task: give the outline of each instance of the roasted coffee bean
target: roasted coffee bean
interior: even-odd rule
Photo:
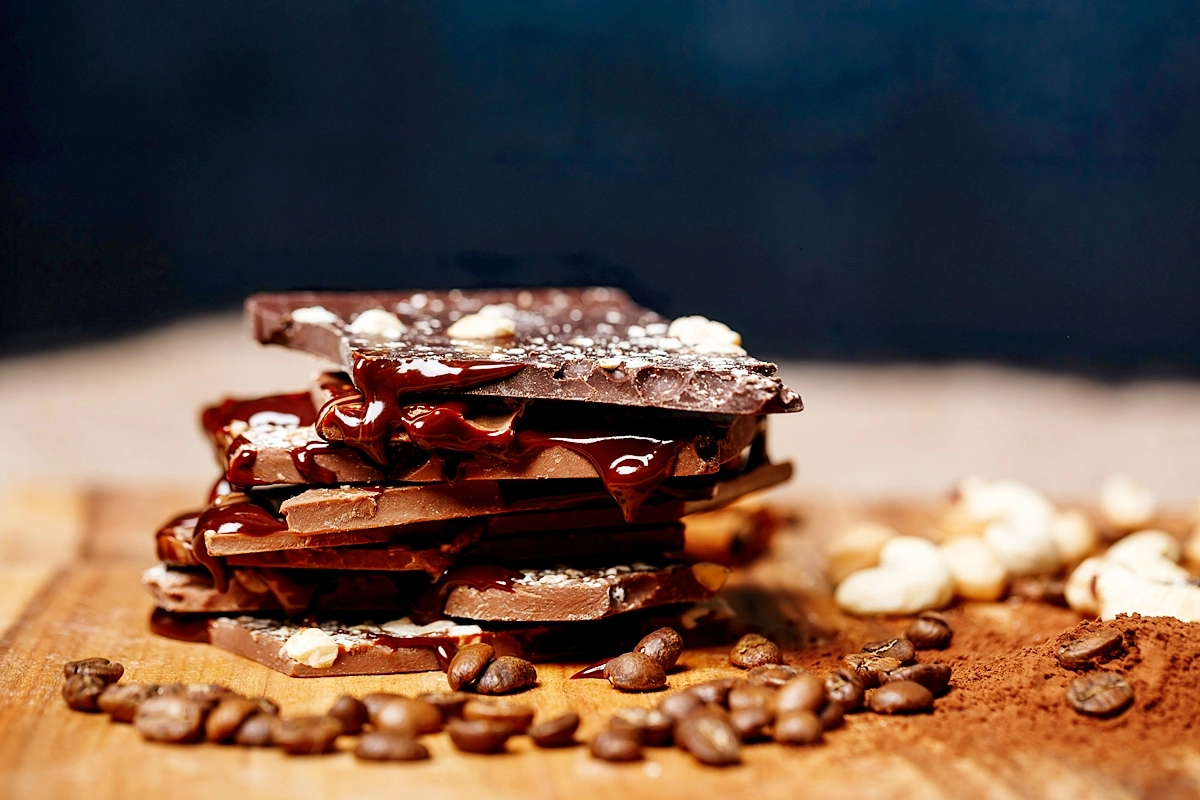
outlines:
[[[905,636],[914,646],[917,650],[940,649],[946,648],[952,640],[953,632],[949,625],[943,616],[935,612],[923,612],[909,624],[905,631]]]
[[[357,744],[354,753],[357,758],[365,760],[382,761],[412,761],[429,759],[430,754],[426,747],[411,736],[399,733],[383,731],[374,731],[362,735]]]
[[[821,741],[824,727],[818,716],[810,711],[792,711],[776,719],[773,731],[773,737],[775,741],[785,744],[794,745],[807,745]]]
[[[933,709],[934,695],[924,686],[913,681],[892,681],[875,690],[869,700],[869,706],[873,712],[884,714],[903,714],[921,712]]]
[[[657,710],[669,719],[678,720],[704,707],[707,703],[701,699],[700,695],[691,691],[697,687],[670,695],[658,703]],[[727,689],[721,699],[729,693]]]
[[[741,739],[725,713],[708,709],[703,709],[679,721],[675,726],[674,735],[676,744],[693,755],[697,760],[710,765],[728,765],[738,763],[740,759]]]
[[[631,732],[614,730],[610,728],[599,733],[589,742],[589,748],[593,757],[606,761],[617,762],[637,761],[643,759],[642,746],[637,736]]]
[[[472,684],[481,676],[488,665],[495,657],[495,649],[489,644],[480,642],[467,645],[459,649],[450,662],[446,674],[448,683],[451,689],[456,691]]]
[[[574,712],[567,712],[554,718],[529,726],[526,732],[538,747],[547,748],[557,748],[571,746],[578,743],[574,737],[580,723],[580,717]]]
[[[695,696],[704,704],[726,705],[729,691],[742,679],[730,678],[717,678],[690,687],[687,692]]]
[[[898,659],[887,657],[879,657],[868,654],[859,653],[846,655],[843,660],[854,672],[865,687],[870,688],[877,686],[881,683],[883,675],[900,667],[901,663]]]
[[[1009,597],[1018,598],[1025,601],[1040,602],[1063,607],[1068,607],[1065,595],[1065,581],[1060,579],[1042,576],[1024,576],[1013,579],[1009,586]]]
[[[151,697],[160,694],[160,687],[152,684],[109,684],[98,697],[96,702],[99,710],[109,715],[114,722],[131,723],[140,704]]]
[[[629,692],[652,691],[664,688],[666,684],[666,675],[661,665],[651,657],[639,652],[629,652],[612,659],[605,665],[604,676],[614,688]]]
[[[845,712],[841,704],[836,702],[827,702],[818,713],[823,729],[827,731],[841,727],[844,723],[844,716]]]
[[[70,708],[77,711],[93,712],[98,710],[97,702],[100,695],[110,684],[100,676],[84,673],[76,673],[67,678],[62,689],[62,696]]]
[[[238,698],[243,696],[225,686],[216,684],[197,683],[199,684],[181,684],[164,687],[164,693],[179,694],[191,700],[207,704],[210,709],[222,700],[228,698]]]
[[[273,743],[291,755],[318,755],[335,751],[336,739],[345,732],[341,722],[333,718],[325,716],[311,716],[276,721],[272,733]]]
[[[538,681],[536,670],[532,663],[522,658],[511,656],[501,656],[490,663],[475,684],[476,691],[481,694],[494,695],[518,692],[535,686]]]
[[[769,738],[767,731],[776,717],[769,709],[759,707],[757,708],[744,708],[730,712],[729,720],[742,742],[747,743]]]
[[[775,696],[775,707],[778,714],[802,710],[817,712],[827,703],[824,681],[814,676],[805,674],[794,678],[783,685],[777,692]]]
[[[249,717],[258,713],[262,713],[257,703],[243,698],[228,698],[219,702],[206,717],[205,724],[205,738],[211,742],[225,742],[229,740]]]
[[[370,721],[370,715],[366,706],[361,700],[348,695],[341,695],[326,714],[342,723],[345,735],[359,735],[364,725]]]
[[[782,664],[768,664],[752,668],[746,677],[749,683],[756,685],[766,686],[770,688],[779,688],[792,679],[807,673],[803,669]]]
[[[899,681],[910,681],[919,683],[936,696],[940,695],[945,692],[948,687],[952,674],[952,668],[946,664],[929,662],[909,665],[890,672],[883,678],[884,683]]]
[[[245,720],[235,733],[233,739],[234,743],[242,746],[265,747],[273,745],[273,730],[278,719],[275,714],[257,713]]]
[[[362,698],[362,703],[367,707],[369,717],[373,717],[377,712],[378,708],[384,703],[393,699],[400,698],[407,699],[405,695],[381,692],[368,694]]]
[[[446,728],[453,743],[460,751],[474,753],[497,753],[505,750],[507,740],[513,735],[512,729],[506,724],[486,719],[452,719],[447,723]]]
[[[777,690],[763,686],[759,686],[743,682],[733,687],[729,693],[727,700],[729,710],[734,711],[746,708],[764,708],[769,710],[773,713],[775,709]]]
[[[393,697],[378,703],[374,713],[370,715],[371,722],[376,729],[416,736],[441,731],[443,724],[442,712],[432,704],[405,697]]]
[[[739,668],[748,670],[758,666],[769,664],[779,664],[782,660],[781,651],[777,644],[758,634],[746,634],[736,643],[730,653],[729,660],[732,665]]]
[[[862,653],[882,658],[893,658],[899,661],[902,665],[910,663],[915,659],[915,648],[911,640],[900,638],[874,642],[863,645]]]
[[[460,692],[430,692],[419,695],[415,699],[432,704],[441,711],[443,719],[447,721],[452,718],[461,717],[463,708],[467,702],[474,698],[471,694]]]
[[[1100,671],[1078,678],[1071,683],[1067,690],[1067,699],[1071,706],[1079,713],[1095,717],[1105,717],[1122,713],[1133,701],[1133,689],[1122,675],[1112,672]]]
[[[826,675],[824,680],[826,697],[832,702],[838,703],[847,712],[852,712],[862,707],[865,695],[865,686],[854,670],[847,668],[839,668]]]
[[[211,706],[204,701],[191,698],[181,694],[162,694],[147,699],[139,705],[132,723],[146,740],[173,743],[186,743],[197,742],[202,738],[205,719]]]
[[[657,709],[631,708],[615,710],[609,722],[609,726],[613,731],[630,732],[636,736],[642,745],[654,747],[665,746],[670,744],[674,721]]]
[[[120,663],[112,662],[104,658],[90,658],[71,662],[64,665],[64,677],[69,678],[74,675],[91,675],[101,679],[106,683],[116,683],[124,675],[124,667]]]
[[[280,711],[279,705],[267,697],[259,697],[257,698],[247,698],[256,704],[260,712],[269,715],[278,715]]]
[[[1095,661],[1115,653],[1121,647],[1122,637],[1119,632],[1112,630],[1105,630],[1069,640],[1058,648],[1055,653],[1057,660],[1062,667],[1073,670],[1082,668]]]
[[[683,651],[684,644],[681,635],[671,627],[663,627],[642,638],[633,650],[648,656],[654,660],[666,671],[674,667]]]
[[[473,699],[464,705],[462,718],[469,721],[484,720],[503,725],[513,734],[524,733],[532,723],[534,715],[534,710],[531,706],[502,700]]]

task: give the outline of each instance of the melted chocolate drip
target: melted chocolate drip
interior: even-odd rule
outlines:
[[[250,425],[274,423],[284,425],[303,426],[313,424],[316,420],[316,413],[311,397],[308,393],[294,393],[247,400],[226,399],[220,405],[204,409],[201,421],[205,430],[212,436],[237,420]]]
[[[149,625],[151,632],[164,637],[186,642],[203,643],[210,643],[210,638],[208,626],[209,618],[204,616],[172,613],[160,608],[155,608],[151,615]]]
[[[609,657],[596,662],[573,674],[570,679],[572,680],[579,679],[603,679],[605,667],[613,659]]]
[[[250,535],[266,535],[287,530],[287,524],[270,511],[253,502],[248,495],[235,493],[221,497],[222,502],[211,506],[202,513],[197,521],[192,541],[192,550],[197,561],[209,571],[217,591],[224,594],[228,589],[228,575],[224,558],[209,554],[204,537],[206,531],[234,532]]]
[[[487,452],[499,454],[506,453],[514,445],[515,435],[511,429],[493,430],[478,427],[467,420],[467,404],[455,401],[436,403],[419,403],[407,406],[401,411],[401,423],[413,444],[428,450],[445,450],[455,452]]]
[[[446,572],[414,604],[414,611],[426,618],[440,618],[446,595],[456,586],[467,585],[479,591],[496,590],[511,593],[515,591],[513,587],[515,581],[523,576],[522,572],[493,564],[473,564],[455,568]]]
[[[454,643],[434,637],[399,637],[381,634],[369,634],[373,640],[380,644],[396,650],[406,648],[415,648],[422,647],[433,651],[442,671],[446,672],[451,661],[457,653],[457,649]]]
[[[311,484],[328,485],[337,484],[337,476],[334,472],[319,465],[315,459],[315,454],[331,450],[331,445],[326,442],[309,442],[301,447],[291,449],[290,456],[293,464],[302,478]]]

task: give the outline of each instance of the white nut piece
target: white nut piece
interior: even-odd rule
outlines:
[[[1030,486],[1014,480],[988,480],[976,477],[963,479],[959,487],[960,501],[965,511],[974,518],[989,521],[982,536],[1011,576],[1053,573],[1061,566],[1062,560],[1051,535],[1051,525],[1055,512],[1053,505],[1042,495]]]
[[[840,533],[829,546],[825,572],[832,584],[836,585],[853,572],[876,566],[879,562],[880,550],[887,541],[899,535],[897,531],[885,525],[868,521],[855,524]]]
[[[1200,567],[1200,523],[1192,531],[1188,537],[1183,547],[1183,559],[1194,567]]]
[[[667,337],[676,339],[683,345],[703,353],[722,353],[744,355],[745,351],[740,346],[742,337],[723,323],[697,315],[676,318],[669,325],[666,332]]]
[[[909,536],[899,536],[891,539],[881,548],[879,566],[852,573],[837,587],[835,599],[839,607],[850,613],[862,616],[877,614],[913,614],[926,610],[944,607],[953,599],[953,581],[937,546],[925,539]]]
[[[993,601],[1003,596],[1007,583],[1007,571],[988,545],[983,540],[972,537],[957,537],[941,545],[941,553],[953,580],[955,592],[961,597],[972,600]]]
[[[1101,512],[1112,525],[1122,530],[1133,530],[1145,526],[1151,522],[1157,512],[1158,503],[1154,495],[1148,488],[1125,476],[1113,476],[1104,481],[1101,488],[1100,505]]]
[[[1102,619],[1110,620],[1121,614],[1139,614],[1143,616],[1171,616],[1185,622],[1200,622],[1200,587],[1184,582],[1163,582],[1148,578],[1121,564],[1108,564],[1102,568],[1095,580],[1096,594],[1099,604],[1099,614]]]
[[[509,338],[515,334],[516,328],[515,321],[509,316],[490,312],[493,307],[485,306],[479,313],[463,316],[452,324],[446,331],[446,335],[452,339],[465,340],[489,340]]]
[[[1200,621],[1200,587],[1190,584],[1188,572],[1175,562],[1180,556],[1179,543],[1165,531],[1147,530],[1131,534],[1115,544],[1102,556],[1087,559],[1079,565],[1067,581],[1066,596],[1069,605],[1077,610],[1099,614],[1104,619],[1111,619],[1120,614],[1140,614],[1144,616],[1171,616],[1186,621]]]
[[[1082,613],[1099,614],[1099,601],[1095,593],[1095,581],[1104,563],[1102,557],[1092,557],[1084,560],[1072,571],[1064,586],[1064,597],[1070,608]]]
[[[339,646],[332,636],[319,628],[308,627],[292,635],[284,644],[283,652],[287,657],[311,667],[321,669],[330,667],[336,660],[340,651]]]
[[[374,335],[392,339],[399,338],[407,328],[402,321],[394,314],[383,309],[376,308],[363,311],[354,319],[348,327],[349,332],[360,335]]]
[[[297,309],[290,312],[291,319],[295,322],[305,324],[332,324],[340,322],[340,318],[336,314],[322,306],[310,306]]]
[[[1098,536],[1095,527],[1086,514],[1077,510],[1058,511],[1052,519],[1050,531],[1051,537],[1064,564],[1075,564],[1092,553],[1097,546]]]
[[[1106,563],[1123,565],[1144,578],[1167,582],[1186,582],[1190,576],[1187,570],[1177,564],[1182,554],[1179,542],[1167,532],[1159,530],[1144,530],[1129,535],[1110,546],[1103,558]]]

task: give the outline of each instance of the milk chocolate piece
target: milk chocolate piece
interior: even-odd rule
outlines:
[[[639,306],[620,290],[600,287],[584,289],[489,290],[462,292],[302,293],[254,295],[245,302],[249,325],[260,342],[278,344],[312,353],[341,366],[362,390],[367,372],[389,372],[418,363],[508,363],[522,367],[513,374],[493,373],[498,379],[461,388],[465,393],[516,398],[573,400],[711,413],[753,415],[801,410],[800,397],[780,381],[775,364],[759,361],[728,347],[725,352],[705,352],[666,335],[669,320]],[[514,335],[495,341],[452,341],[444,332],[460,317],[482,311],[486,305],[513,320]],[[348,329],[359,313],[371,309],[383,309],[395,314],[406,328],[389,335],[357,335]],[[317,307],[328,310],[337,320],[313,321],[327,315],[293,312]],[[372,368],[370,362],[382,362],[383,368]]]

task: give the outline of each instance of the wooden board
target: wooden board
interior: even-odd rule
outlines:
[[[124,663],[130,680],[148,682],[218,682],[248,694],[272,696],[288,714],[321,713],[339,695],[384,690],[411,694],[445,687],[441,673],[384,677],[291,679],[212,647],[164,640],[148,633],[146,622],[152,605],[138,582],[153,524],[165,513],[169,494],[145,497],[92,497],[82,555],[57,569],[24,606],[0,644],[0,797],[214,797],[261,798],[404,797],[601,798],[792,797],[1135,797],[1119,773],[1083,758],[1066,763],[1033,748],[1023,751],[951,753],[939,743],[918,738],[882,747],[876,734],[888,719],[867,714],[853,716],[821,746],[793,750],[769,743],[746,748],[744,765],[725,769],[707,768],[672,748],[648,750],[645,762],[617,766],[593,760],[584,748],[542,752],[519,738],[506,756],[458,754],[442,733],[427,739],[434,758],[418,764],[363,764],[349,753],[298,759],[275,751],[210,745],[172,746],[144,743],[130,726],[110,723],[103,716],[69,712],[59,696],[64,661],[100,654]],[[888,520],[907,531],[918,531],[933,520],[934,508],[896,503],[870,507],[831,503],[803,508],[804,523],[778,537],[769,557],[741,573],[728,592],[736,606],[792,642],[788,661],[808,666],[828,657],[840,639],[859,642],[896,633],[903,621],[851,621],[834,610],[817,567],[827,534],[859,516]],[[584,717],[583,738],[596,732],[614,707],[654,705],[662,695],[622,695],[600,681],[567,681],[578,665],[539,665],[540,686],[521,697],[547,715],[572,707]],[[1048,630],[1043,606],[982,603],[955,610],[959,622],[1004,632],[1018,646],[1037,643],[1072,623],[1070,612],[1058,610]],[[725,664],[726,650],[689,651],[669,679],[672,689],[736,671]],[[1169,764],[1175,787],[1200,787],[1200,747],[1187,742],[1160,756]],[[22,592],[11,566],[0,570],[0,608],[8,595]]]

